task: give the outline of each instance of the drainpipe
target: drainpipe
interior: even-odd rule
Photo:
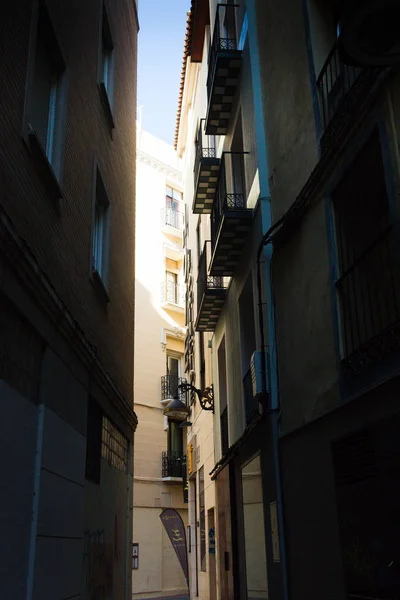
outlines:
[[[283,506],[283,499],[280,469],[279,444],[279,397],[277,371],[274,367],[277,363],[275,336],[275,325],[271,273],[270,269],[273,249],[270,243],[272,232],[280,225],[281,221],[272,226],[268,163],[267,156],[267,145],[262,98],[262,90],[258,44],[256,10],[256,0],[247,0],[248,38],[250,54],[254,104],[255,125],[257,148],[257,162],[259,171],[261,206],[262,230],[266,232],[258,248],[257,255],[257,279],[259,310],[259,321],[265,390],[267,389],[265,356],[264,323],[261,278],[261,261],[262,255],[264,260],[264,271],[268,333],[268,343],[270,355],[270,405],[268,413],[272,438],[272,458],[276,495],[280,555],[283,591],[283,600],[289,600],[289,584]]]

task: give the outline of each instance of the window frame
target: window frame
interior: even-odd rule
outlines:
[[[32,7],[26,85],[21,135],[36,164],[38,171],[44,182],[58,212],[60,212],[63,193],[61,185],[63,177],[65,139],[66,127],[68,75],[67,65],[45,0],[33,0]],[[42,34],[45,40],[45,46],[51,47],[51,53],[46,54],[52,74],[48,99],[46,140],[41,140],[38,132],[35,128],[35,99],[34,95],[36,68],[39,49],[39,41]]]
[[[108,11],[106,5],[105,0],[101,0],[99,27],[98,58],[98,87],[100,96],[109,126],[112,131],[115,127],[114,113],[115,69],[115,48],[114,39]],[[107,67],[105,69],[105,63],[107,63]]]
[[[393,154],[394,133],[389,127],[379,107],[371,113],[358,137],[344,150],[342,164],[327,182],[324,195],[330,271],[330,294],[332,310],[332,319],[336,359],[342,400],[346,402],[350,400],[362,390],[374,387],[381,381],[383,373],[386,378],[390,372],[394,378],[400,373],[398,366],[399,350],[395,350],[390,354],[384,356],[378,361],[366,363],[370,366],[359,371],[349,370],[347,362],[342,353],[342,325],[340,315],[340,306],[337,294],[336,283],[340,277],[339,258],[337,252],[336,237],[337,235],[334,210],[331,194],[352,166],[356,157],[370,137],[374,130],[378,131],[381,148],[389,209],[389,215],[398,239],[400,239],[400,215],[398,205],[397,188],[398,174]],[[398,244],[398,256],[400,260],[400,244]],[[357,377],[353,376],[357,371]]]
[[[110,302],[109,291],[110,253],[110,233],[111,211],[111,204],[97,160],[95,159],[93,178],[92,226],[91,230],[90,265],[90,272],[92,281],[101,294],[106,303]],[[99,270],[96,264],[95,249],[97,243],[96,226],[96,214],[99,208],[103,214],[103,219],[101,235],[102,240],[101,257],[101,269]]]

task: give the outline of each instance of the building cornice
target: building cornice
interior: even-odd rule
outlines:
[[[138,148],[136,156],[138,161],[142,163],[150,166],[160,172],[168,176],[173,179],[178,181],[182,180],[182,174],[179,170],[174,168],[159,160],[147,153],[143,151]]]
[[[119,390],[117,386],[97,356],[97,349],[87,338],[83,329],[73,317],[51,283],[48,277],[41,268],[33,252],[25,240],[19,236],[13,224],[4,210],[0,205],[0,253],[7,258],[35,299],[50,318],[60,333],[67,341],[88,369],[97,382],[114,404],[131,428],[135,431],[138,423],[137,417],[131,405]]]

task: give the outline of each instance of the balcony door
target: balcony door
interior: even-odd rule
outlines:
[[[177,294],[178,290],[177,283],[178,277],[176,273],[170,271],[166,271],[166,287],[167,301],[173,303],[178,303],[178,299]]]
[[[181,375],[181,358],[177,355],[171,354],[167,354],[167,363],[166,367],[171,397],[173,397],[176,389],[179,383],[179,379]]]
[[[176,460],[180,460],[183,454],[183,430],[180,426],[180,421],[170,420],[168,430],[168,451],[171,457],[175,458]]]

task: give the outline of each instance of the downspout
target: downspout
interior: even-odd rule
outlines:
[[[270,365],[277,365],[275,337],[275,325],[271,273],[270,268],[273,250],[271,243],[271,233],[281,224],[281,220],[272,226],[266,132],[265,133],[260,64],[257,30],[257,22],[255,0],[247,0],[247,8],[250,55],[254,105],[255,125],[257,148],[257,161],[259,172],[261,205],[262,231],[266,232],[257,250],[257,282],[258,292],[260,336],[263,366],[264,389],[267,390],[264,329],[264,321],[262,295],[261,257],[264,257],[264,274],[266,294],[266,303],[268,331],[268,343],[270,354]],[[270,368],[270,406],[268,412],[270,423],[273,468],[276,494],[277,512],[283,593],[284,600],[289,600],[289,584],[283,506],[283,497],[280,470],[279,441],[279,395],[277,373],[276,369]]]
[[[289,600],[289,584],[283,504],[283,497],[280,466],[279,439],[279,425],[280,413],[277,369],[270,368],[270,404],[267,410],[270,423],[273,468],[276,494],[277,515],[279,532],[279,544],[282,575],[283,595],[284,600]],[[277,365],[275,338],[275,325],[271,273],[270,269],[272,254],[271,238],[272,231],[282,224],[282,219],[271,227],[260,243],[257,252],[257,274],[258,310],[262,366],[262,377],[263,391],[268,389],[265,349],[263,302],[261,266],[261,259],[264,254],[266,292],[266,299],[268,330],[268,345],[271,365]]]

